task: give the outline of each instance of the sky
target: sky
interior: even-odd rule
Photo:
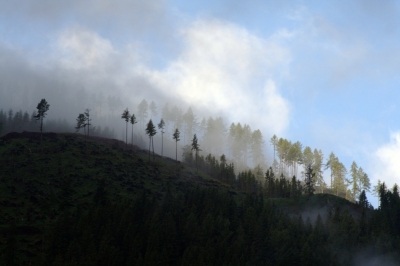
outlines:
[[[323,151],[326,159],[332,151],[348,169],[353,161],[363,168],[374,186],[378,179],[385,181],[390,188],[395,183],[400,184],[400,111],[399,107],[400,63],[400,2],[363,0],[345,1],[243,1],[119,0],[58,1],[46,0],[0,0],[0,109],[19,108],[33,110],[40,98],[56,99],[60,91],[76,94],[83,88],[91,93],[101,92],[120,95],[124,104],[131,106],[144,99],[157,101],[171,99],[193,107],[196,113],[224,116],[228,122],[242,122],[262,131],[267,147],[273,134]],[[60,115],[70,102],[51,107]],[[369,198],[376,205],[377,200]]]

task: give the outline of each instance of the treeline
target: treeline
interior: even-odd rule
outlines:
[[[135,144],[144,149],[152,149],[171,157],[181,158],[178,153],[186,160],[187,156],[191,151],[189,147],[193,136],[197,136],[199,148],[196,152],[199,156],[199,164],[203,164],[207,155],[218,156],[224,154],[226,160],[234,164],[234,170],[235,174],[259,167],[263,173],[271,167],[275,174],[290,179],[294,176],[299,180],[304,181],[306,166],[311,165],[313,172],[313,180],[317,193],[329,193],[337,195],[352,201],[356,201],[363,190],[371,192],[371,185],[368,175],[354,161],[349,171],[333,152],[325,159],[322,150],[312,149],[308,146],[304,147],[299,141],[293,142],[275,135],[269,140],[273,148],[274,159],[269,163],[264,155],[265,145],[264,137],[259,129],[252,130],[250,126],[239,122],[230,124],[229,129],[222,117],[198,118],[190,106],[184,111],[176,105],[171,105],[167,103],[161,108],[153,101],[149,102],[144,98],[134,109],[122,108],[122,101],[117,97],[99,93],[93,94],[90,101],[94,108],[90,110],[92,123],[90,130],[91,136],[100,136],[108,138],[117,138]],[[38,127],[33,119],[35,112],[30,115],[26,112],[19,111],[15,113],[11,110],[5,112],[0,110],[0,135],[8,132],[25,130],[30,131],[37,131]],[[65,132],[73,132],[75,128],[79,129],[82,125],[86,125],[83,120],[84,114],[77,114],[78,126],[71,125],[65,120],[54,120],[46,121],[44,127],[46,131]],[[150,138],[152,143],[146,143],[149,121],[155,126]],[[324,171],[330,170],[330,182],[324,181]],[[180,142],[173,138],[173,134],[177,129],[180,133]],[[130,137],[128,139],[128,124],[132,124]],[[121,123],[120,117],[125,113],[125,124]],[[156,128],[162,122],[163,126]],[[257,180],[263,182],[263,178]]]
[[[277,209],[272,202],[262,195],[248,194],[239,204],[231,194],[211,188],[205,189],[192,189],[182,192],[174,191],[173,187],[167,185],[167,190],[162,199],[158,200],[156,196],[148,197],[144,192],[133,201],[109,202],[103,193],[103,201],[96,200],[87,212],[77,211],[66,211],[60,218],[49,234],[43,265],[72,265],[76,264],[93,265],[354,265],[363,264],[371,260],[390,265],[399,260],[400,234],[396,223],[400,222],[399,216],[387,215],[394,210],[399,211],[400,206],[398,191],[389,191],[381,188],[382,207],[378,210],[373,211],[365,207],[366,201],[359,205],[360,218],[355,219],[348,211],[343,211],[338,207],[330,211],[324,220],[319,214],[314,221],[298,216],[291,216]],[[382,202],[387,198],[387,204]]]
[[[4,111],[1,108],[0,113],[0,136],[12,132],[23,132],[21,131],[40,132],[40,126],[38,122],[35,118],[37,113],[34,110],[30,115],[28,112],[20,110],[15,112],[11,109]],[[55,120],[49,119],[44,120],[44,130],[48,132],[75,132],[74,126],[69,123],[66,119],[59,119]],[[95,126],[91,128],[91,135],[95,136],[99,136],[107,138],[115,138],[116,134],[114,128],[110,128],[109,126],[100,127],[102,126]]]

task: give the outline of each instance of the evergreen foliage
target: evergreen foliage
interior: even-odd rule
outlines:
[[[361,191],[358,206],[332,195],[322,194],[307,196],[300,181],[294,176],[289,180],[282,175],[276,176],[271,167],[266,171],[264,180],[259,180],[257,171],[247,170],[235,175],[234,164],[223,155],[217,159],[210,154],[204,158],[199,154],[199,170],[205,170],[197,175],[187,176],[191,172],[185,164],[185,174],[178,178],[168,165],[173,165],[172,161],[164,160],[157,163],[158,172],[149,170],[149,165],[144,159],[146,154],[130,154],[119,148],[111,148],[106,145],[93,143],[93,156],[87,156],[79,150],[84,143],[79,136],[45,134],[43,139],[46,143],[46,153],[39,154],[39,145],[34,137],[13,139],[9,137],[0,139],[0,158],[4,169],[0,174],[0,188],[2,195],[0,249],[2,255],[0,264],[9,265],[144,265],[148,264],[179,265],[357,265],[357,254],[365,251],[369,258],[389,258],[393,264],[400,259],[400,229],[400,199],[397,185],[389,190],[383,182],[379,188],[380,208],[374,211],[365,196],[365,191]],[[328,213],[318,215],[319,206],[325,206]],[[314,218],[307,214],[308,210],[316,213]],[[11,162],[18,162],[19,167],[15,168]],[[312,177],[313,171],[310,166],[308,172]]]

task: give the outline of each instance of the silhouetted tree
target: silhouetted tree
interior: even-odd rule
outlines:
[[[45,118],[46,114],[46,113],[49,109],[49,105],[50,106],[45,99],[42,99],[38,104],[36,108],[37,110],[37,115],[35,116],[36,120],[40,120],[40,124],[41,140],[41,145],[42,147],[42,142],[43,124],[43,119]],[[43,152],[43,147],[42,150]]]
[[[194,136],[192,140],[191,148],[192,152],[194,149],[195,153],[196,166],[196,170],[198,167],[197,163],[198,153],[200,151],[198,141],[196,134],[194,134]]]
[[[305,177],[305,191],[308,196],[313,195],[315,190],[314,187],[314,177],[315,173],[313,172],[312,165],[310,164],[308,164],[306,168]]]
[[[132,146],[133,144],[133,125],[137,123],[137,122],[136,118],[134,114],[132,114],[130,118],[130,122],[132,125],[132,130],[131,134],[132,132],[132,137],[131,142],[132,140]]]
[[[77,133],[82,128],[84,128],[85,141],[86,139],[86,134],[85,130],[86,122],[86,117],[83,113],[79,114],[76,120],[77,122],[77,124],[75,128]]]
[[[88,126],[87,136],[89,137],[90,135],[90,128],[91,124],[90,121],[91,123],[90,113],[90,109],[86,109],[84,113],[86,120],[86,126]]]
[[[158,127],[161,131],[162,135],[162,145],[161,156],[163,156],[163,134],[165,133],[164,131],[165,123],[163,117],[158,125]]]
[[[147,125],[146,129],[146,133],[149,137],[149,161],[150,159],[150,146],[152,146],[153,154],[153,162],[154,160],[154,148],[153,137],[156,133],[155,127],[151,119],[150,119]]]
[[[121,118],[125,120],[126,124],[126,150],[127,148],[127,129],[128,123],[130,119],[130,115],[127,107],[123,112],[121,116]]]
[[[179,128],[176,128],[173,134],[173,138],[176,142],[176,162],[178,162],[177,159],[177,143],[180,139],[179,140],[180,134],[180,133],[178,129]]]

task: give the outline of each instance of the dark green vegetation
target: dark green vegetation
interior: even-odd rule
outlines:
[[[219,161],[210,155],[198,161],[198,170],[194,169],[195,162],[188,154],[185,158],[189,164],[176,164],[175,160],[157,156],[153,160],[149,160],[146,153],[135,146],[127,145],[121,141],[92,137],[85,141],[81,135],[48,133],[43,135],[43,153],[40,144],[40,133],[13,133],[0,138],[0,238],[1,264],[68,265],[351,265],[377,259],[381,265],[399,261],[400,239],[400,198],[396,187],[391,191],[382,186],[380,191],[382,207],[373,211],[364,197],[358,205],[343,199],[329,194],[305,195],[303,185],[295,178],[288,180],[282,177],[277,178],[270,169],[264,175],[265,182],[261,183],[255,177],[261,173],[244,172],[236,176],[233,170],[233,164],[227,164],[223,155]]]

